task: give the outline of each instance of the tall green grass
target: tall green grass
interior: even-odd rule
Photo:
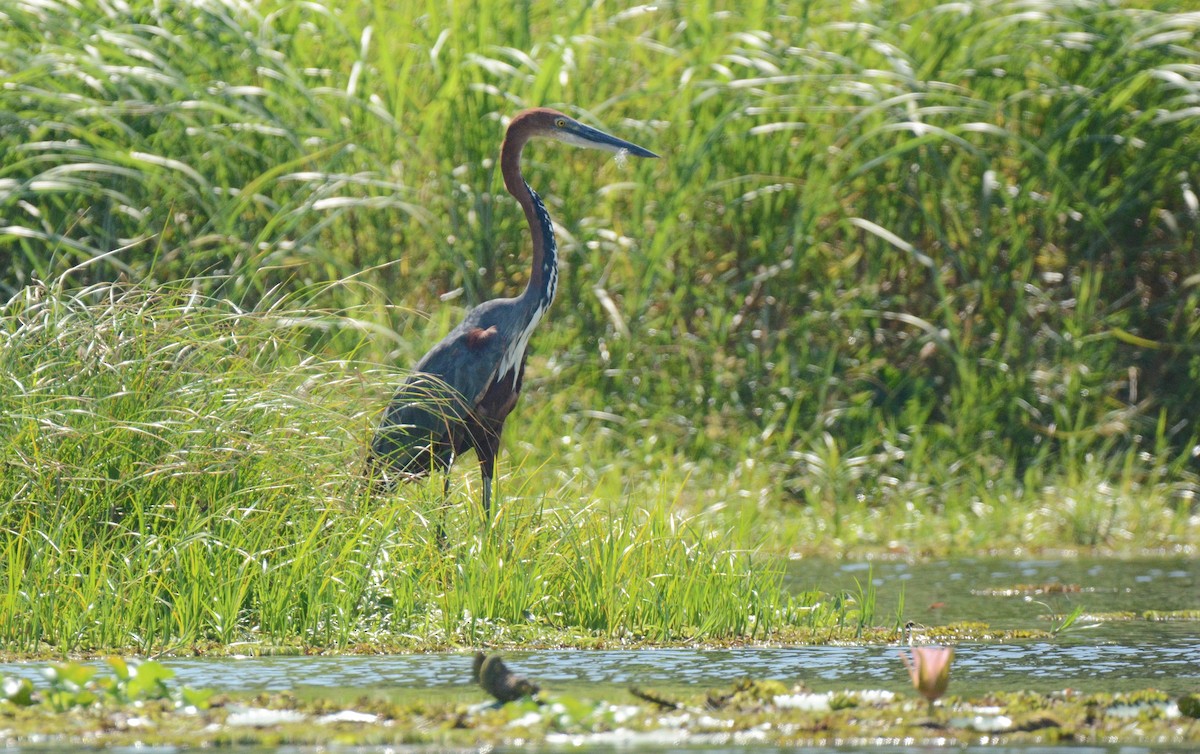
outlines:
[[[291,343],[322,360],[409,364],[462,313],[458,307],[519,289],[526,273],[528,243],[520,211],[501,190],[494,163],[506,116],[527,105],[553,104],[664,154],[664,160],[622,164],[556,146],[530,147],[525,170],[561,228],[564,269],[558,303],[534,340],[526,392],[506,445],[507,489],[526,499],[633,500],[677,487],[684,510],[705,510],[752,541],[767,530],[779,548],[884,546],[933,550],[1052,545],[1109,547],[1189,545],[1196,533],[1200,434],[1191,408],[1200,396],[1200,257],[1195,166],[1200,134],[1200,20],[1181,5],[1054,0],[1040,3],[685,3],[617,8],[589,3],[505,5],[479,0],[443,3],[129,5],[7,4],[0,14],[0,250],[10,261],[0,287],[13,296],[33,279],[101,283],[122,276],[149,283],[198,278],[199,291],[265,314],[284,292],[294,306],[333,313],[361,328],[303,329]],[[350,455],[371,423],[365,417],[335,450]],[[369,414],[387,399],[383,376],[370,382]]]
[[[99,284],[74,292],[32,285],[0,311],[0,364],[7,379],[0,391],[0,464],[0,647],[22,651],[134,648],[145,652],[203,647],[211,642],[268,646],[438,646],[550,635],[658,640],[763,636],[797,621],[794,602],[783,591],[780,570],[755,561],[729,534],[717,535],[671,507],[669,499],[576,506],[549,496],[506,496],[487,527],[476,505],[444,505],[439,484],[405,486],[397,496],[371,499],[362,480],[363,446],[385,381],[364,363],[311,358],[300,348],[301,329],[346,327],[335,319],[281,307],[251,314],[183,288],[142,289]],[[836,620],[841,613],[822,610],[804,621]]]

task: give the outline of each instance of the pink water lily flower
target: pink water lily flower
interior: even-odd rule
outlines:
[[[950,667],[954,654],[953,648],[948,647],[927,646],[923,647],[912,647],[912,659],[902,651],[900,655],[910,675],[914,688],[932,704],[945,693],[949,680]]]

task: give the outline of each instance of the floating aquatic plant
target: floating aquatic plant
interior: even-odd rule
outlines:
[[[524,698],[502,706],[464,703],[463,699],[431,698],[421,689],[401,689],[408,701],[363,697],[353,702],[324,698],[302,699],[292,693],[260,694],[245,700],[223,693],[200,705],[180,698],[166,668],[146,662],[137,665],[137,675],[147,679],[145,690],[113,694],[128,669],[109,663],[116,677],[100,668],[71,664],[53,665],[38,688],[24,678],[0,681],[0,716],[10,745],[35,745],[51,736],[87,741],[98,747],[131,748],[138,742],[160,746],[218,746],[234,740],[245,746],[276,746],[281,739],[300,747],[327,744],[333,737],[343,746],[437,745],[457,748],[525,744],[596,746],[620,743],[627,747],[713,745],[713,740],[782,748],[822,746],[835,737],[858,749],[905,737],[920,746],[972,745],[985,733],[990,743],[1009,748],[1066,740],[1076,744],[1193,746],[1200,741],[1200,728],[1185,716],[1194,713],[1194,695],[1183,695],[1176,706],[1165,691],[1150,689],[1113,694],[990,692],[983,698],[963,698],[954,716],[933,730],[913,727],[902,712],[909,702],[886,690],[809,691],[769,679],[742,679],[720,690],[683,690],[665,705],[657,693],[634,703],[606,697],[603,683],[590,689],[601,696],[546,696],[538,700]],[[66,693],[93,692],[94,701],[60,707],[49,698],[55,689]],[[948,668],[951,650],[925,646],[914,651],[914,657],[935,656],[929,668]]]
[[[177,707],[190,707],[194,709],[206,709],[213,692],[207,689],[195,689],[168,683],[174,676],[173,671],[156,661],[130,661],[113,656],[106,661],[114,676],[97,676],[97,667],[73,662],[51,664],[42,672],[49,686],[37,692],[29,679],[6,677],[0,682],[0,701],[23,707],[43,704],[46,708],[59,713],[78,708],[86,708],[97,704],[118,706],[163,700]]]

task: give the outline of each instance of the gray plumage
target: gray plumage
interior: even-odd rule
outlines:
[[[523,379],[525,356],[521,353],[517,365],[498,375],[505,352],[504,345],[516,342],[515,325],[524,322],[519,299],[499,299],[486,302],[468,313],[466,318],[419,361],[411,375],[403,381],[387,410],[371,445],[371,455],[377,466],[375,472],[385,485],[424,476],[431,470],[447,471],[456,456],[475,448],[483,471],[485,512],[490,505],[490,482],[505,418],[515,404]]]
[[[522,386],[528,345],[532,332],[554,299],[558,275],[556,247],[551,219],[538,195],[524,182],[519,165],[523,146],[533,137],[550,138],[581,146],[624,152],[643,157],[657,157],[647,150],[584,125],[555,110],[538,108],[518,113],[508,127],[502,147],[500,165],[505,186],[523,208],[533,241],[533,259],[529,282],[521,296],[486,301],[470,311],[464,320],[418,362],[410,376],[402,382],[371,443],[368,473],[378,489],[390,489],[397,481],[417,479],[435,469],[447,471],[457,456],[473,448],[479,460],[483,484],[482,503],[485,514],[489,512],[495,464],[505,420],[514,407]]]

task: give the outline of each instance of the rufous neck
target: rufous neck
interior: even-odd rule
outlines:
[[[520,167],[521,153],[530,136],[527,132],[513,133],[510,128],[501,149],[501,172],[507,191],[516,198],[524,211],[532,239],[533,255],[530,278],[522,298],[541,308],[548,306],[555,296],[557,280],[557,262],[556,243],[550,217],[540,198],[524,180]]]

